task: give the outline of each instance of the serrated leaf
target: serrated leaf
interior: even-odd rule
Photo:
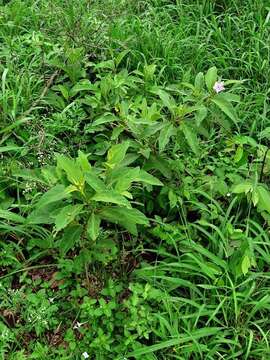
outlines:
[[[73,224],[65,228],[63,236],[60,241],[59,244],[60,251],[62,256],[66,254],[69,250],[73,248],[77,242],[79,242],[81,234],[83,229],[81,225],[75,224]]]
[[[205,76],[205,79],[206,85],[209,91],[213,91],[213,87],[215,83],[217,80],[217,68],[214,66],[215,67],[211,67],[207,72]]]
[[[136,181],[139,181],[147,184],[159,186],[163,186],[163,184],[159,179],[148,173],[144,170],[141,169],[139,172],[138,177],[137,175]]]
[[[181,125],[181,129],[183,132],[188,144],[194,153],[198,156],[199,156],[199,144],[197,136],[195,130],[189,125],[184,121],[183,121]]]
[[[63,229],[74,220],[77,215],[81,213],[84,206],[85,205],[68,205],[63,208],[58,213],[55,217],[55,231],[58,232]]]
[[[25,222],[25,218],[15,213],[8,210],[4,210],[0,209],[0,219],[3,219],[17,223],[23,223]]]
[[[99,216],[93,212],[92,212],[87,223],[87,232],[91,240],[95,241],[97,239],[100,229],[100,224],[101,220]]]
[[[159,140],[159,151],[161,152],[163,151],[170,140],[171,137],[176,134],[176,130],[173,125],[174,124],[168,123],[162,128],[162,129],[160,132],[158,142]]]
[[[107,190],[99,193],[97,193],[90,199],[98,202],[102,202],[111,203],[127,207],[131,207],[131,206],[128,200],[123,196],[116,192],[112,190]]]

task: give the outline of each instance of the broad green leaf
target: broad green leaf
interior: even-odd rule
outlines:
[[[118,67],[123,59],[130,51],[130,49],[126,49],[128,50],[121,51],[117,56],[115,59],[116,68],[117,67]]]
[[[259,199],[259,195],[257,189],[255,189],[252,193],[252,201],[254,206],[256,206],[258,203]]]
[[[40,208],[48,204],[62,200],[70,197],[70,195],[64,185],[61,185],[59,184],[55,186],[42,195],[38,202],[37,202],[35,206],[36,208]]]
[[[258,186],[256,189],[258,194],[258,207],[262,210],[264,210],[270,213],[270,192],[267,190],[262,186]]]
[[[253,190],[253,184],[250,182],[244,182],[236,185],[232,188],[232,192],[238,194],[243,193],[247,194],[249,192]]]
[[[68,205],[63,208],[60,211],[55,217],[55,231],[58,232],[63,229],[74,220],[76,216],[82,212],[83,206],[84,205]]]
[[[106,189],[106,187],[103,181],[99,178],[94,169],[90,169],[92,170],[84,174],[86,183],[94,190],[97,192],[105,191]]]
[[[10,221],[18,223],[23,223],[25,222],[25,218],[13,212],[8,210],[4,210],[0,209],[0,219],[4,219]]]
[[[234,162],[237,163],[241,160],[244,154],[243,148],[244,147],[240,145],[237,149],[234,157]]]
[[[107,162],[106,164],[111,168],[113,168],[121,163],[124,159],[127,151],[129,147],[129,141],[126,141],[119,144],[112,146],[109,150],[107,156]]]
[[[81,234],[82,234],[83,227],[81,225],[77,224],[72,224],[67,227],[66,227],[64,231],[63,236],[60,241],[58,246],[59,246],[62,256],[64,255],[71,249],[75,246],[75,244],[79,242]]]
[[[101,220],[99,216],[93,212],[92,213],[89,218],[87,225],[87,232],[91,240],[95,241],[97,239],[100,229],[100,224]]]
[[[53,202],[40,207],[37,207],[28,215],[26,223],[31,224],[52,224],[54,223],[53,212],[54,212],[58,209],[62,208],[62,206],[60,202]]]
[[[236,125],[237,125],[238,119],[234,108],[230,102],[221,94],[215,96],[210,100],[214,103],[219,107],[221,111],[225,113],[234,123]]]
[[[217,80],[217,68],[214,66],[215,67],[211,67],[207,72],[205,76],[205,79],[206,85],[209,91],[213,91],[213,87],[215,83]]]
[[[145,170],[156,170],[160,171],[161,174],[168,179],[170,179],[172,175],[172,172],[169,166],[169,162],[163,158],[159,156],[155,156],[151,154],[149,159],[146,163],[144,167]]]
[[[128,200],[123,196],[116,192],[112,190],[107,190],[99,193],[97,193],[90,199],[93,200],[94,200],[98,202],[102,202],[111,203],[127,207],[131,207],[131,206]]]
[[[152,185],[161,186],[163,186],[163,183],[157,178],[152,175],[141,169],[136,179],[136,181],[138,181]]]
[[[75,185],[79,187],[83,187],[85,179],[84,180],[84,175],[79,165],[74,160],[69,158],[64,155],[58,155],[57,158],[57,167],[60,169],[64,170],[66,174],[69,181]]]
[[[77,162],[83,171],[86,172],[91,170],[91,166],[88,160],[87,155],[80,151],[79,150],[78,155]]]
[[[163,151],[170,140],[171,137],[176,134],[176,130],[173,125],[174,124],[168,123],[161,129],[159,136],[159,151],[161,152]]]
[[[77,93],[81,93],[86,91],[87,92],[95,92],[97,89],[96,85],[92,84],[91,83],[89,80],[85,80],[85,79],[80,82],[79,82],[73,86],[70,92],[70,96],[72,97],[76,95]]]
[[[146,81],[154,79],[153,78],[154,74],[156,70],[156,64],[152,64],[148,65],[145,65],[143,69],[144,76]]]
[[[174,113],[176,108],[176,104],[174,98],[165,91],[160,89],[155,93],[160,97],[160,98],[165,106],[173,113]]]
[[[208,111],[206,107],[202,105],[202,106],[199,107],[195,113],[195,120],[197,127],[199,127],[204,119],[206,118]]]
[[[113,171],[112,176],[112,180],[117,182],[116,183],[115,188],[120,194],[124,191],[128,190],[131,185],[132,182],[136,181],[137,177],[138,177],[140,172],[140,167],[135,167],[137,168],[124,168],[116,169],[116,171]]]
[[[188,144],[192,150],[195,154],[195,155],[199,156],[199,144],[197,136],[195,130],[185,121],[184,120],[181,124],[181,129],[183,132]]]
[[[251,262],[249,256],[245,255],[242,259],[241,264],[241,269],[243,274],[246,275],[248,272],[251,266]]]
[[[119,118],[114,115],[109,113],[110,114],[104,114],[95,120],[92,124],[92,126],[96,126],[107,123],[112,123],[116,121],[119,121]]]
[[[135,235],[137,234],[137,231],[136,224],[146,225],[150,224],[147,218],[143,213],[136,209],[131,208],[115,207],[108,207],[103,209],[102,209],[99,214],[101,218],[110,222],[112,222],[120,225],[127,229],[129,232]]]
[[[195,84],[194,82],[195,88],[197,91],[201,91],[204,87],[205,80],[204,78],[204,74],[201,72],[200,72],[196,75],[195,80]]]

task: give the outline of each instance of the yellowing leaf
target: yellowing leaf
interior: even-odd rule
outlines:
[[[119,144],[112,146],[109,150],[107,156],[107,162],[106,164],[111,168],[113,168],[121,163],[124,159],[127,151],[129,147],[129,143],[130,142],[126,141]]]
[[[247,274],[251,266],[250,258],[246,255],[242,258],[241,267],[242,272],[245,276]]]

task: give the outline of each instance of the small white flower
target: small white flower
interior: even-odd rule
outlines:
[[[228,193],[226,194],[228,198],[229,197],[231,196],[231,193]]]
[[[89,356],[87,352],[84,352],[82,355],[84,358],[85,359],[89,358]]]
[[[213,87],[214,91],[217,93],[221,92],[225,90],[224,82],[220,82],[219,81],[215,82],[215,83]]]
[[[53,303],[54,302],[54,298],[50,298],[48,299],[50,303]]]
[[[74,324],[73,329],[78,329],[84,324],[77,321],[75,325]]]

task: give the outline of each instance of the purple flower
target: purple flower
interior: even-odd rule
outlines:
[[[221,92],[225,90],[224,83],[225,82],[217,82],[219,81],[215,82],[214,86],[213,87],[214,91],[217,93]]]

